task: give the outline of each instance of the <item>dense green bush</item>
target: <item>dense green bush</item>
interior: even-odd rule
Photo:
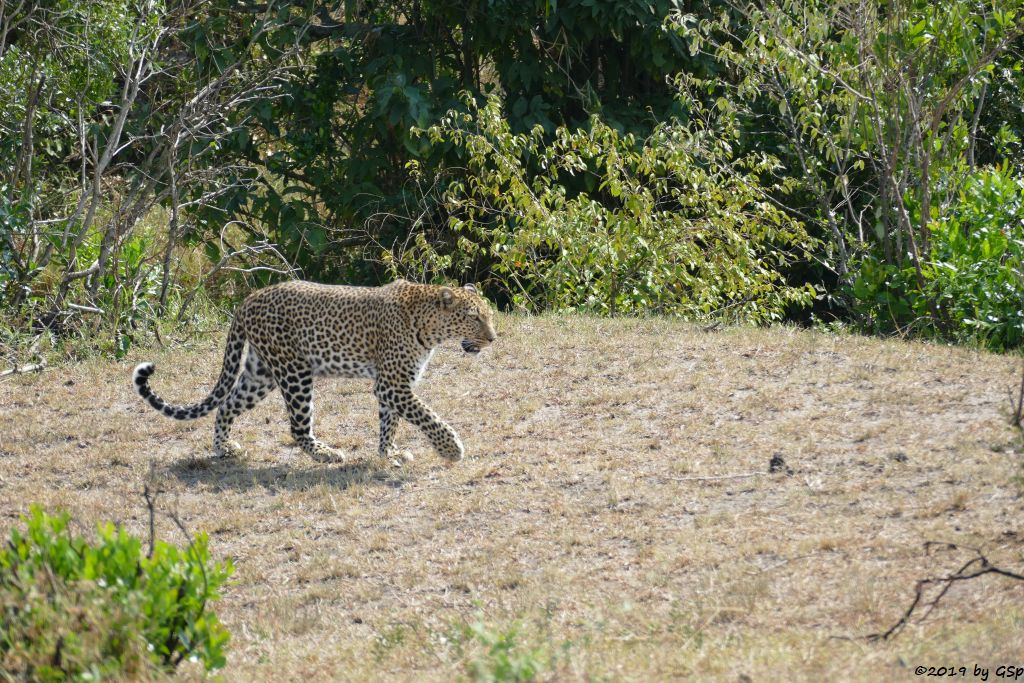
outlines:
[[[80,339],[119,357],[171,312],[183,319],[196,297],[221,302],[287,276],[353,284],[378,284],[389,276],[482,281],[500,306],[732,318],[756,322],[809,318],[808,300],[817,295],[812,315],[857,323],[868,332],[898,331],[1007,349],[1020,345],[1019,215],[996,211],[985,191],[1020,196],[1014,180],[979,180],[995,166],[1008,178],[1021,178],[1024,0],[896,0],[886,5],[808,0],[684,3],[668,0],[533,0],[437,3],[284,1],[272,3],[27,0],[0,12],[8,29],[0,40],[0,353],[16,365],[35,357],[38,341]]]
[[[1017,0],[988,3],[960,0],[941,3],[901,0],[886,5],[833,3],[822,0],[793,0],[781,3],[751,3],[711,22],[691,15],[674,15],[670,23],[690,39],[694,51],[710,50],[737,75],[733,89],[722,83],[723,98],[763,131],[744,138],[748,144],[776,152],[796,186],[790,211],[802,215],[812,234],[821,237],[823,247],[815,256],[833,313],[859,323],[866,331],[905,333],[957,341],[973,340],[998,350],[1020,345],[1023,289],[1020,267],[1020,139],[1011,122],[1019,120],[1022,67],[1019,50],[1024,4]]]
[[[806,306],[815,293],[811,286],[790,286],[782,276],[786,267],[804,256],[814,242],[799,223],[769,199],[771,193],[785,194],[786,187],[772,179],[778,163],[770,154],[734,154],[738,131],[729,113],[709,110],[688,95],[700,82],[680,82],[681,101],[695,114],[689,125],[673,120],[657,127],[647,139],[621,133],[594,116],[585,129],[558,128],[550,142],[540,125],[521,135],[513,132],[496,97],[480,108],[468,102],[472,115],[452,112],[428,134],[434,145],[453,143],[465,151],[470,172],[465,181],[453,182],[445,196],[455,240],[446,245],[438,236],[423,237],[404,257],[403,266],[427,278],[434,272],[490,271],[497,290],[508,292],[516,305],[530,311],[575,309],[613,315],[655,312],[695,317],[719,317],[764,323],[782,319],[787,305]]]
[[[506,630],[496,631],[489,628],[483,622],[474,622],[466,627],[466,639],[473,641],[482,649],[481,654],[469,662],[467,668],[471,680],[475,683],[523,683],[536,680],[540,674],[547,671],[554,657],[546,656],[542,647],[529,647],[518,642],[518,633],[514,626]]]
[[[363,255],[406,238],[414,215],[444,224],[444,208],[426,202],[405,171],[405,164],[414,160],[429,175],[454,160],[451,147],[431,146],[411,131],[436,124],[448,110],[461,108],[459,94],[466,90],[478,98],[500,92],[508,104],[503,113],[515,133],[541,126],[549,138],[559,126],[584,126],[593,113],[621,130],[645,136],[666,115],[679,110],[667,75],[684,69],[699,72],[712,60],[688,55],[681,40],[661,24],[675,3],[670,0],[620,0],[616,2],[528,0],[417,2],[394,1],[330,3],[284,0],[251,28],[275,46],[301,42],[307,57],[282,81],[282,91],[258,99],[235,117],[241,134],[226,141],[220,153],[225,160],[234,156],[267,165],[267,181],[220,196],[217,208],[237,208],[258,217],[289,258],[313,278],[374,279],[383,276],[378,261]],[[193,30],[218,41],[241,15],[236,2],[220,0],[209,4],[209,18]],[[226,32],[238,42],[220,48],[233,53],[244,48],[251,36]],[[218,226],[224,214],[218,211],[212,219]]]
[[[16,678],[49,681],[77,679],[92,680],[111,675],[145,678],[173,668],[186,659],[201,662],[207,670],[221,668],[225,663],[224,649],[230,635],[208,608],[233,570],[231,564],[210,563],[206,537],[200,534],[185,550],[156,540],[149,555],[143,553],[140,540],[109,524],[98,526],[96,542],[70,534],[67,514],[51,516],[34,506],[23,531],[15,529],[0,554],[0,670]]]
[[[884,332],[915,327],[919,321],[930,320],[932,302],[938,302],[940,321],[937,327],[928,326],[927,331],[966,341],[973,341],[998,350],[1019,346],[1024,340],[1024,178],[1016,177],[1005,167],[980,170],[967,178],[956,201],[945,215],[930,223],[929,259],[922,263],[923,286],[918,282],[916,269],[907,261],[901,266],[890,265],[869,254],[860,260],[851,292],[869,327]]]

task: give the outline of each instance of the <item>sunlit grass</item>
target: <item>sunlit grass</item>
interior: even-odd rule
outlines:
[[[316,385],[316,427],[320,437],[360,458],[347,467],[314,463],[291,445],[282,402],[276,393],[237,423],[234,436],[249,450],[245,459],[207,462],[212,420],[178,424],[154,413],[131,391],[131,365],[146,358],[158,364],[153,386],[171,401],[198,401],[215,382],[224,334],[193,338],[182,348],[131,353],[122,364],[95,358],[68,367],[0,380],[0,531],[5,533],[32,502],[68,509],[83,526],[110,518],[144,534],[146,519],[140,491],[152,461],[164,490],[160,504],[176,511],[191,529],[209,531],[213,556],[232,558],[238,571],[217,610],[233,634],[228,680],[473,680],[514,665],[534,669],[539,680],[663,680],[684,677],[730,680],[908,680],[914,667],[1012,662],[1024,649],[1021,586],[992,577],[956,586],[924,623],[914,623],[894,642],[871,645],[856,637],[886,629],[904,612],[918,578],[956,570],[967,558],[949,551],[925,553],[928,539],[984,548],[991,560],[1019,570],[1024,566],[1019,438],[1007,424],[1007,388],[1020,378],[1015,359],[960,349],[794,330],[734,328],[707,333],[682,322],[555,317],[500,317],[498,343],[477,358],[442,348],[419,392],[463,435],[468,459],[446,467],[419,433],[404,424],[398,436],[417,458],[400,471],[375,461],[377,408],[365,381],[322,380]],[[159,518],[158,534],[180,542],[172,521]],[[778,453],[786,463],[782,473],[768,474],[769,460]]]

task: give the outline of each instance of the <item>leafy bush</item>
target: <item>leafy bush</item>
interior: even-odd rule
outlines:
[[[69,532],[67,514],[52,516],[33,506],[25,531],[13,530],[9,541],[0,554],[0,670],[32,680],[53,681],[75,678],[91,680],[114,674],[148,678],[162,670],[171,670],[186,659],[201,662],[208,671],[222,667],[225,662],[224,649],[230,635],[207,606],[233,571],[231,564],[210,563],[206,535],[200,535],[184,550],[156,540],[149,556],[143,553],[140,540],[109,524],[99,526],[94,544]]]
[[[473,636],[485,648],[483,657],[473,660],[469,666],[469,671],[472,680],[479,683],[520,682],[534,680],[539,673],[545,669],[541,651],[536,648],[524,648],[516,642],[517,632],[513,629],[502,632],[493,632],[479,622],[469,626]]]
[[[715,316],[759,322],[779,321],[788,305],[805,306],[814,295],[813,287],[788,286],[782,274],[813,243],[800,222],[791,218],[770,199],[787,189],[773,180],[778,163],[769,154],[733,154],[738,131],[727,112],[711,112],[688,96],[689,88],[701,86],[695,81],[680,81],[681,98],[695,115],[689,125],[676,121],[658,126],[649,138],[639,140],[593,117],[587,130],[559,128],[550,143],[539,125],[527,133],[513,133],[496,97],[482,107],[467,103],[474,115],[452,112],[428,133],[434,145],[453,144],[465,151],[471,172],[466,180],[452,183],[446,195],[455,240],[446,247],[435,237],[422,237],[405,256],[405,267],[434,266],[436,272],[486,269],[518,306],[531,311],[573,309],[606,314],[659,312],[698,318]]]
[[[556,649],[550,644],[527,644],[522,642],[522,633],[519,626],[513,624],[505,628],[495,628],[478,621],[468,624],[462,624],[457,627],[452,639],[461,648],[469,649],[466,666],[469,679],[475,683],[523,683],[543,679],[547,680],[560,678],[561,666],[567,663],[571,642],[565,641]]]
[[[860,260],[851,292],[859,307],[868,313],[868,326],[882,332],[914,326],[917,321],[931,321],[931,302],[938,302],[940,325],[925,330],[933,335],[975,341],[997,350],[1013,349],[1024,341],[1024,178],[1016,177],[1005,167],[979,170],[966,179],[957,201],[946,214],[930,223],[930,257],[921,267],[921,280],[910,262],[899,267],[888,265],[870,254]]]
[[[1019,131],[1012,124],[1020,107],[1021,62],[1015,47],[1024,28],[1021,0],[991,4],[960,0],[938,3],[902,0],[886,4],[795,0],[783,3],[751,3],[712,20],[678,12],[667,23],[690,41],[692,51],[710,50],[736,77],[734,90],[723,88],[726,105],[738,108],[761,132],[748,127],[748,144],[776,152],[797,186],[791,211],[802,216],[812,233],[825,239],[815,261],[828,293],[827,303],[873,331],[910,333],[952,340],[973,340],[1001,350],[1021,343],[1021,306],[1019,185],[1007,171],[986,171],[978,162],[1014,167],[1020,177]]]

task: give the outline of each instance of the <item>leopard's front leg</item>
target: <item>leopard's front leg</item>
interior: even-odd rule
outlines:
[[[399,415],[396,411],[381,402],[379,406],[380,428],[380,436],[378,454],[381,459],[397,467],[413,460],[413,454],[407,450],[400,450],[394,444],[394,437]]]
[[[276,369],[275,376],[287,407],[292,435],[301,449],[315,460],[322,462],[345,462],[346,458],[343,452],[328,446],[314,437],[312,428],[313,422],[312,388],[313,372],[305,364],[291,363],[284,368]]]
[[[398,416],[404,418],[422,430],[442,457],[453,462],[462,459],[464,452],[464,447],[456,432],[419,398],[412,391],[411,386],[403,384],[390,384],[379,379],[375,384],[374,392],[380,404],[381,427],[379,452],[382,457],[394,456],[393,438]]]

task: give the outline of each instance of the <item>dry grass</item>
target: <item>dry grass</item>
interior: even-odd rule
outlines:
[[[1024,664],[1024,586],[995,576],[957,585],[926,621],[913,623],[896,641],[872,645],[857,637],[886,629],[903,613],[918,578],[954,571],[967,557],[957,552],[923,552],[929,539],[983,548],[992,561],[1019,571],[1024,565],[1024,503],[1019,492],[1020,442],[1007,424],[1008,390],[1020,373],[1013,359],[966,350],[779,329],[706,332],[672,321],[616,321],[570,318],[501,318],[497,345],[475,359],[448,348],[439,353],[420,393],[462,433],[469,458],[447,468],[408,424],[399,433],[418,459],[400,471],[375,463],[376,408],[366,382],[326,380],[317,385],[318,432],[326,441],[365,458],[346,467],[313,463],[290,445],[281,399],[273,396],[239,422],[235,435],[250,451],[244,460],[207,462],[211,419],[181,425],[156,415],[130,390],[131,365],[95,362],[0,381],[0,532],[7,533],[32,502],[69,510],[83,527],[111,518],[144,535],[145,511],[139,494],[151,460],[165,490],[161,505],[175,508],[190,528],[208,530],[214,555],[233,558],[238,571],[218,610],[233,633],[228,680],[450,680],[494,663],[499,646],[487,640],[506,634],[515,654],[557,680],[662,680],[695,676],[728,680],[909,680],[914,667]],[[218,343],[187,351],[156,353],[155,388],[173,401],[198,400],[212,385],[221,359]],[[769,459],[780,453],[790,471],[767,474]],[[181,540],[171,521],[159,519],[160,537]],[[484,636],[466,627],[480,622]]]

